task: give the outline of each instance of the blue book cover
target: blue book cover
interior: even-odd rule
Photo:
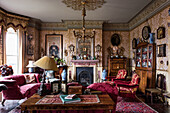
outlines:
[[[75,98],[71,99],[65,99],[66,96],[69,96],[67,95],[60,95],[60,97],[63,103],[69,103],[80,102],[82,100],[80,98],[76,96]]]

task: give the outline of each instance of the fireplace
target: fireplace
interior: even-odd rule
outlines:
[[[87,86],[93,83],[93,67],[76,67],[76,81],[77,81],[82,84],[82,85]]]
[[[100,78],[102,71],[102,67],[101,70],[99,66],[98,68],[99,64],[99,60],[71,60],[71,61],[73,65],[72,69],[70,70],[69,71],[69,75],[67,79],[69,81],[71,80],[76,81],[80,81],[78,82],[84,83],[86,80],[87,84],[85,85],[95,83],[100,81],[101,78]]]

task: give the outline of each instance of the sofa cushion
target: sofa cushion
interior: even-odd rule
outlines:
[[[26,80],[26,84],[32,83],[36,83],[36,78],[34,74],[24,74],[25,80]]]
[[[22,85],[26,84],[26,81],[24,75],[11,75],[9,76],[4,77],[4,79],[12,80],[10,79],[15,80],[16,80],[17,85],[21,86]]]
[[[28,84],[21,86],[20,87],[21,90],[20,90],[23,95],[28,98],[34,94],[37,93],[38,88],[39,88],[41,83],[30,83],[32,84]]]

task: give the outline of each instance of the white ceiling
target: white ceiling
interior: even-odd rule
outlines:
[[[60,22],[63,20],[82,20],[81,11],[76,11],[68,7],[63,3],[62,4],[62,0],[0,0],[0,7],[10,12],[39,19],[44,22]],[[102,20],[107,21],[110,23],[125,23],[129,21],[147,5],[153,0],[105,0],[106,2],[102,7],[93,11],[86,11],[87,17],[86,15],[86,20]]]

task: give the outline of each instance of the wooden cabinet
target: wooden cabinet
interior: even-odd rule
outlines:
[[[116,76],[118,72],[119,69],[126,69],[127,61],[127,59],[125,58],[115,58],[111,59],[108,59],[108,76]]]
[[[155,87],[156,67],[156,51],[155,44],[149,44],[145,42],[142,42],[138,44],[136,50],[136,72],[140,77],[139,91],[143,92],[144,94],[146,88],[150,88]]]

